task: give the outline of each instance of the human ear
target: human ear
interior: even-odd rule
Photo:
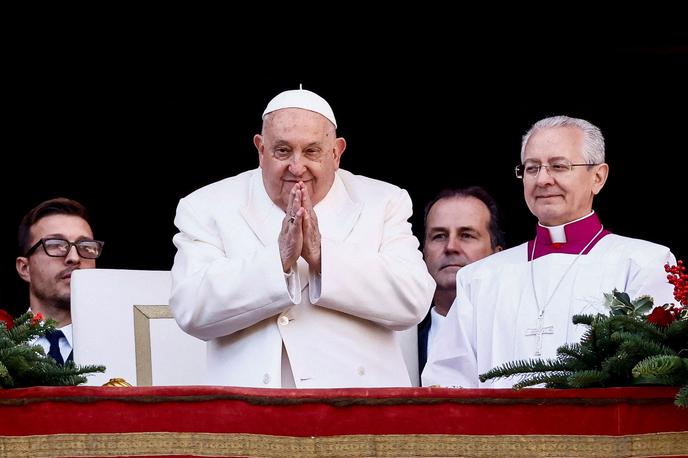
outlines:
[[[16,258],[15,265],[17,271],[19,275],[25,282],[30,283],[30,269],[29,262],[28,258],[20,256]]]
[[[258,152],[259,158],[259,163],[263,164],[262,163],[262,161],[264,153],[264,146],[263,139],[262,135],[258,134],[255,134],[253,138],[253,142]]]
[[[346,148],[346,140],[342,137],[340,137],[335,140],[335,146],[333,152],[334,157],[335,169],[338,169],[341,157],[341,156]]]
[[[603,187],[606,182],[608,175],[609,168],[607,163],[603,163],[595,167],[593,179],[593,186],[592,190],[594,195],[598,194]]]

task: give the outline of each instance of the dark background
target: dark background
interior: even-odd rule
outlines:
[[[535,221],[524,203],[521,185],[512,172],[519,159],[520,137],[537,119],[556,114],[584,117],[600,127],[606,138],[610,178],[594,205],[609,230],[670,246],[678,258],[688,259],[685,219],[688,113],[688,46],[675,43],[561,46],[551,50],[538,46],[455,46],[450,43],[416,51],[410,47],[377,45],[356,51],[329,50],[324,57],[314,50],[235,56],[221,42],[208,46],[161,40],[141,45],[95,44],[82,40],[69,46],[47,42],[29,52],[13,55],[8,72],[4,155],[18,165],[3,167],[0,189],[5,202],[0,245],[0,307],[16,312],[27,307],[27,290],[14,271],[17,226],[24,212],[45,199],[63,195],[83,202],[91,213],[96,237],[107,242],[99,268],[170,269],[173,258],[174,213],[178,199],[199,187],[258,165],[251,137],[260,130],[262,111],[269,100],[280,91],[297,88],[299,83],[325,97],[331,104],[348,145],[341,167],[407,188],[414,202],[413,231],[422,235],[422,206],[444,186],[484,185],[499,201],[510,247],[531,237]]]

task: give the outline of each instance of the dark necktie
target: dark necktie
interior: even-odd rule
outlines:
[[[58,330],[54,330],[44,334],[50,344],[48,355],[54,359],[59,365],[64,365],[64,361],[60,351],[59,344],[59,339],[65,336],[62,331]]]

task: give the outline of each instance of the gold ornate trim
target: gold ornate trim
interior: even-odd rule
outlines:
[[[137,386],[152,386],[152,361],[151,352],[150,319],[165,319],[174,318],[168,305],[133,305],[136,367]]]
[[[500,457],[547,457],[556,456],[579,457],[607,457],[630,456],[635,457],[688,455],[688,432],[670,432],[622,436],[564,435],[450,435],[433,434],[413,435],[356,435],[313,437],[294,437],[253,434],[227,433],[192,433],[150,432],[139,433],[62,434],[29,436],[0,436],[0,456],[35,458],[48,457],[108,457],[133,455],[198,456],[250,456],[273,457],[297,456],[302,457],[436,457],[445,456]]]

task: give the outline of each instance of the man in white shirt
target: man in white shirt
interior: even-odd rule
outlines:
[[[586,120],[557,116],[540,120],[523,136],[520,165],[516,167],[516,175],[523,180],[525,200],[530,210],[538,219],[535,238],[527,243],[501,252],[461,269],[457,275],[457,297],[437,338],[439,342],[430,354],[422,377],[424,385],[475,387],[511,387],[515,380],[499,379],[480,383],[478,376],[492,368],[511,361],[535,358],[555,358],[557,348],[565,343],[578,343],[586,327],[572,324],[572,316],[578,314],[610,313],[604,306],[604,294],[616,289],[628,293],[631,299],[645,294],[654,297],[656,306],[673,300],[673,287],[666,282],[665,263],[675,264],[675,258],[668,248],[653,243],[612,234],[604,228],[592,208],[594,199],[606,182],[609,167],[605,162],[604,139],[599,129]]]
[[[506,246],[503,233],[499,227],[499,212],[496,202],[488,192],[477,185],[461,189],[444,189],[425,206],[423,256],[429,272],[437,283],[430,311],[418,326],[418,346],[419,368],[421,374],[426,362],[428,353],[443,322],[456,296],[456,273],[464,266],[501,250]]]
[[[177,321],[186,332],[208,342],[207,382],[216,385],[308,388],[410,386],[410,378],[395,332],[417,325],[427,312],[435,285],[426,268],[408,220],[413,211],[408,193],[399,187],[340,169],[339,164],[347,142],[336,134],[337,123],[330,105],[316,93],[300,89],[283,92],[272,99],[264,111],[262,133],[253,136],[260,167],[206,186],[180,200],[174,223],[180,230],[173,240],[178,250],[173,264],[170,305]]]
[[[81,269],[95,268],[97,258],[102,254],[103,242],[94,239],[86,209],[78,202],[65,198],[56,198],[42,202],[31,210],[23,218],[18,229],[18,244],[20,256],[16,258],[15,266],[19,275],[29,286],[29,308],[35,314],[41,314],[44,319],[52,319],[56,321],[56,330],[37,339],[37,343],[44,347],[46,353],[61,364],[72,360],[71,299],[71,275],[74,270]]]

